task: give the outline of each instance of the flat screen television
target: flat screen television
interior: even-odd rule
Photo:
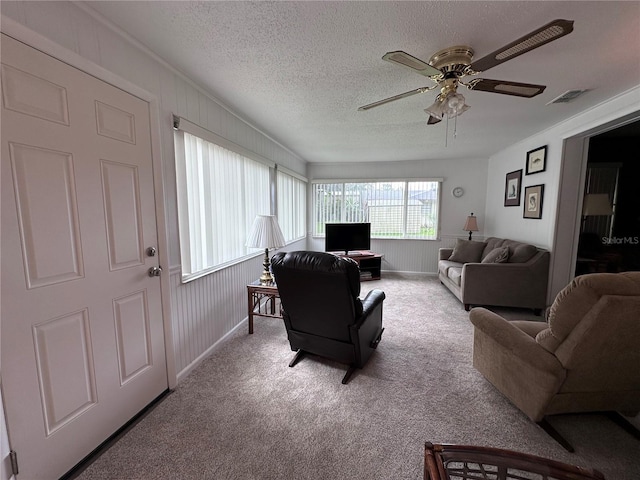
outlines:
[[[365,250],[370,250],[371,228],[371,223],[327,223],[325,226],[325,251],[330,252],[343,252],[347,254],[350,252]]]

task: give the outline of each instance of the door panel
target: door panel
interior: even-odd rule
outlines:
[[[138,171],[136,166],[101,160],[102,176],[102,186],[105,208],[110,271],[143,264],[143,232],[140,209]]]
[[[63,124],[69,125],[68,107],[66,89],[44,79],[3,64],[2,69],[3,99],[5,108],[43,119]]]
[[[114,300],[114,310],[120,378],[120,384],[123,385],[131,380],[138,374],[151,366],[151,346],[149,340],[149,318],[146,291],[142,291]]]
[[[135,132],[135,116],[131,113],[119,109],[113,106],[96,101],[96,112],[97,134],[117,140],[134,144],[136,143]]]
[[[50,435],[95,404],[97,400],[95,372],[93,361],[92,343],[87,308],[43,323],[33,327],[36,361],[45,421],[46,435]]]
[[[159,279],[148,277],[147,269],[157,266],[157,257],[145,257],[145,248],[157,245],[148,103],[4,35],[1,44],[2,73],[1,256],[2,373],[10,446],[18,453],[21,479],[56,478],[64,474],[168,387]]]
[[[9,142],[9,148],[17,213],[25,267],[27,287],[32,288],[80,278],[83,276],[82,256],[73,169],[73,160],[71,154]],[[56,229],[49,228],[50,223],[56,225]]]

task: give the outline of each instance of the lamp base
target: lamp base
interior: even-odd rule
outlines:
[[[268,254],[268,248],[265,248],[265,255],[264,259],[263,264],[264,269],[260,278],[260,283],[263,285],[269,285],[274,283],[273,277],[270,272],[270,260]]]
[[[468,238],[470,242],[472,239],[472,233],[473,232],[469,231],[469,238]]]
[[[268,272],[266,271],[264,272],[263,272],[260,278],[260,283],[263,285],[270,285],[274,283],[272,275]]]

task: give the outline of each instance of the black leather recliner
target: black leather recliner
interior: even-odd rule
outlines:
[[[380,342],[383,330],[382,323],[382,310],[385,294],[380,290],[372,290],[362,302],[358,297],[360,293],[359,267],[355,261],[322,252],[297,251],[276,253],[272,258],[271,265],[282,304],[284,320],[291,349],[298,352],[289,366],[293,367],[306,352],[351,365],[341,383],[346,384],[356,368],[362,368]]]

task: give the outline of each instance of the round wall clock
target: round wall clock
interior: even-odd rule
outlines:
[[[454,187],[452,191],[452,195],[457,198],[458,198],[462,197],[464,193],[464,189],[461,187]]]

